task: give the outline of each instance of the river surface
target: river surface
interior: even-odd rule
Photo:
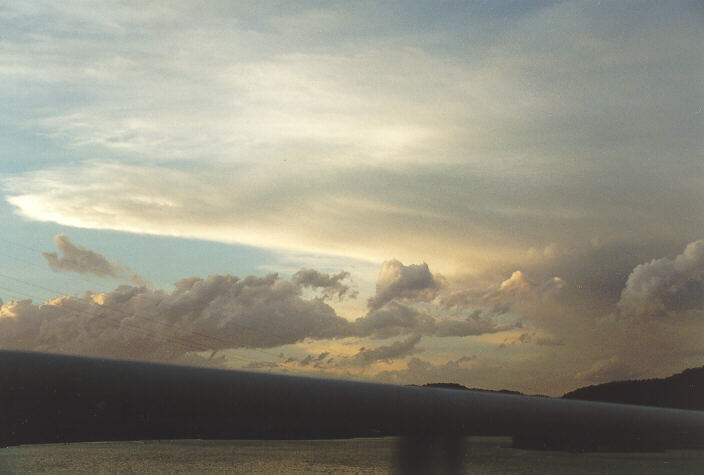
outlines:
[[[0,473],[234,473],[389,473],[392,469],[392,459],[397,440],[390,438],[296,441],[202,441],[198,440],[178,441],[120,442],[32,445],[0,449]],[[503,438],[471,438],[466,445],[464,456],[466,473],[478,474],[523,473],[630,473],[634,474],[653,473],[704,473],[704,451],[670,451],[662,453],[603,453],[581,454],[519,450],[505,447],[511,440]]]

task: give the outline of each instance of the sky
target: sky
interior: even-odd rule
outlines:
[[[704,11],[697,1],[431,2],[82,2],[0,1],[0,274],[0,347],[410,384],[449,381],[471,386],[557,395],[580,386],[625,378],[661,377],[704,363]]]

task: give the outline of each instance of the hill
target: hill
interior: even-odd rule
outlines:
[[[476,388],[469,388],[463,385],[456,383],[428,383],[421,386],[424,387],[436,388],[445,389],[468,390],[477,391],[497,393],[519,395],[524,395],[517,391],[513,391],[504,389],[498,390],[491,390]]]
[[[573,399],[653,406],[697,410],[704,410],[704,366],[699,368],[692,368],[666,378],[641,380],[619,381],[584,387],[567,393],[561,397],[568,399]]]

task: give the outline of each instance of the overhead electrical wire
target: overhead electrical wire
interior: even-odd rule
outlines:
[[[186,346],[195,351],[215,351],[228,349],[235,350],[229,341],[220,337],[199,332],[191,331],[191,335],[196,336],[212,343],[216,342],[220,345],[206,345],[202,342],[196,342],[192,341],[182,342],[147,329],[121,319],[117,320],[111,319],[113,323],[117,323],[121,325],[129,325],[137,331],[145,332],[153,338],[158,339],[168,338],[168,343]],[[157,315],[150,316],[140,312],[133,313],[127,312],[120,308],[111,305],[99,303],[89,298],[72,296],[71,298],[83,301],[124,315],[128,317],[135,317],[167,327],[168,323],[160,319],[156,319]],[[0,273],[0,277],[15,281],[21,284],[43,290],[57,296],[67,294],[58,290]],[[37,249],[0,237],[0,240],[13,245],[37,252],[44,252]],[[234,325],[247,330],[264,335],[261,329],[237,322]],[[38,264],[6,253],[1,253],[5,256],[35,267],[40,267]],[[279,358],[279,356],[259,348],[253,348],[239,347],[259,352],[273,358]],[[248,359],[240,355],[229,354],[228,356],[245,361],[254,362],[259,360]],[[268,326],[274,335],[284,337],[288,336],[272,329],[268,322],[262,321],[264,325]],[[5,288],[7,290],[24,295],[35,300],[45,300],[32,295]],[[76,312],[93,317],[94,315],[79,309],[71,309]],[[77,277],[86,282],[94,283],[88,279]],[[214,349],[213,346],[221,346]],[[186,337],[176,337],[182,339]]]

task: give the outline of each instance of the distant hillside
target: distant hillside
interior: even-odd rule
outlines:
[[[562,398],[653,406],[697,410],[704,410],[704,367],[688,369],[680,373],[666,378],[658,379],[623,381],[613,382],[585,387],[566,393]]]
[[[662,379],[623,381],[614,382],[580,388],[561,396],[566,399],[632,404],[695,410],[704,410],[704,367],[685,370],[681,373]],[[642,434],[636,439],[625,437],[618,430],[597,436],[592,433],[567,428],[556,432],[535,430],[513,434],[513,448],[544,450],[557,450],[583,452],[587,451],[615,451],[620,452],[641,451],[661,451],[667,449],[702,449],[702,440],[687,436],[675,438],[669,436],[664,438],[657,433]],[[460,390],[470,390],[509,394],[523,395],[519,392],[504,390],[492,391],[466,387],[456,383],[430,383],[422,386],[427,387]]]
[[[505,394],[524,395],[517,391],[513,391],[504,389],[500,390],[491,390],[476,388],[469,388],[463,385],[455,383],[428,383],[421,386],[426,387],[446,389],[467,390],[488,392]]]

